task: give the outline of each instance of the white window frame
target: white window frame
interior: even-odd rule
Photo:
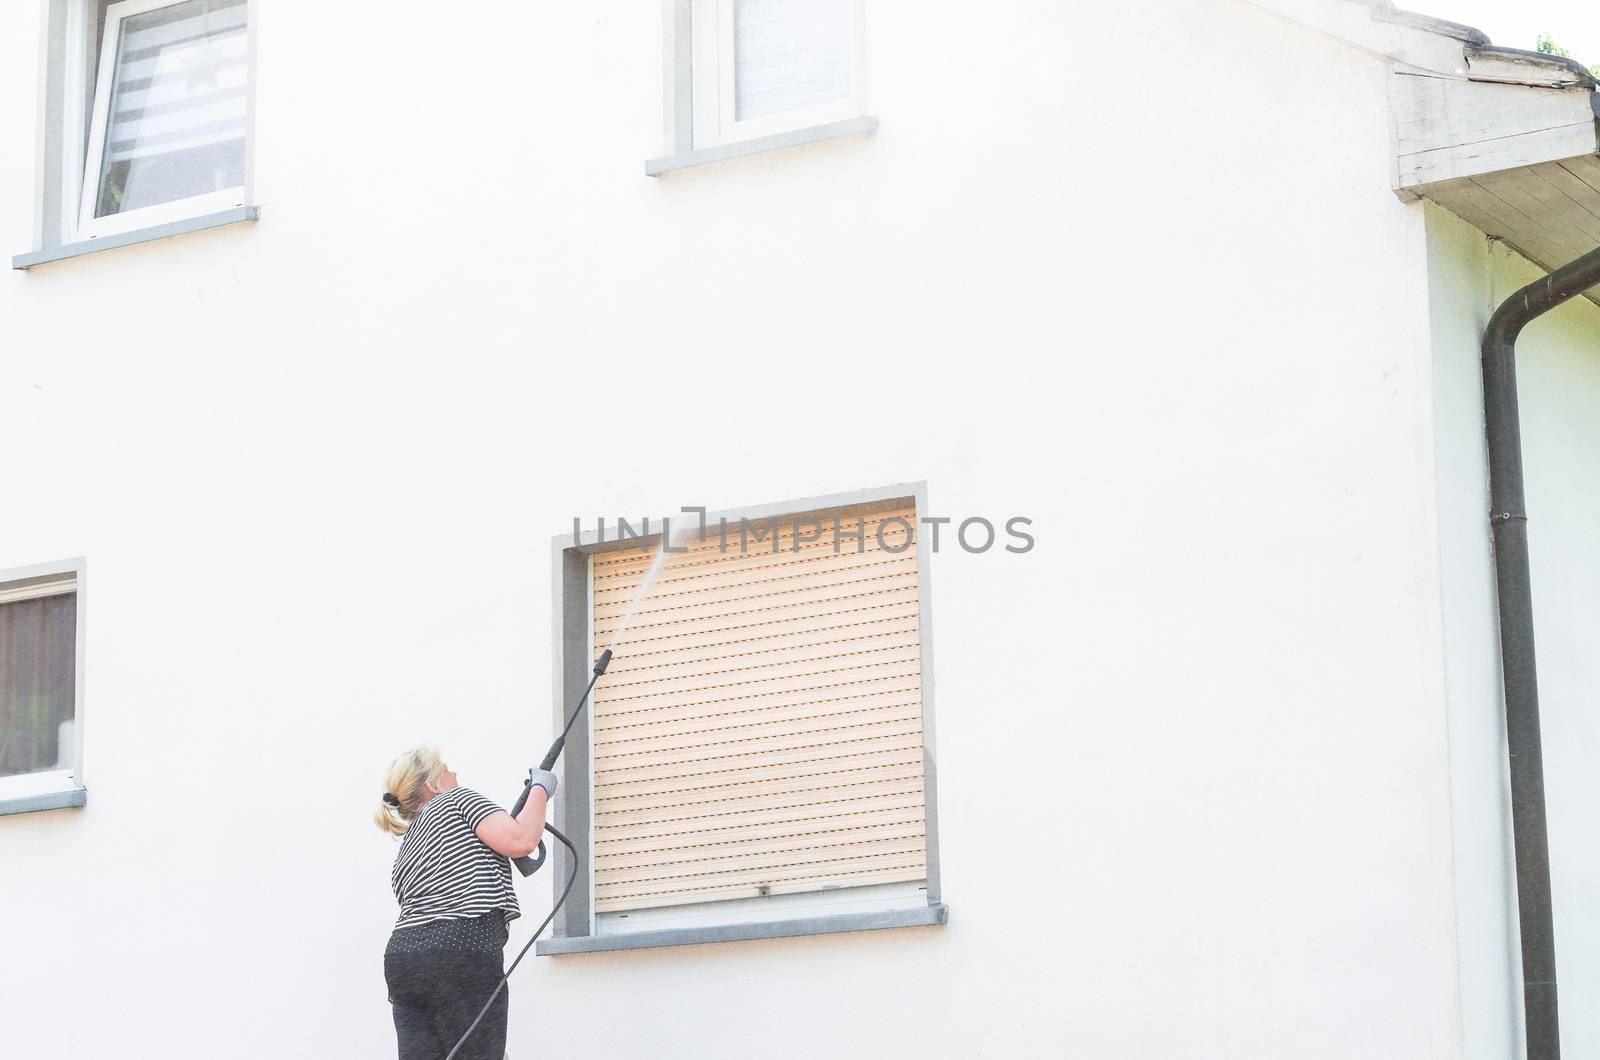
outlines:
[[[249,200],[253,139],[254,53],[253,42],[254,4],[246,0],[246,25],[248,58],[245,180],[239,186],[98,218],[94,214],[109,117],[110,97],[122,21],[128,17],[174,5],[185,0],[124,0],[108,5],[99,58],[86,146],[84,117],[88,101],[82,98],[90,61],[88,53],[88,15],[97,0],[72,0],[68,20],[68,51],[64,97],[66,136],[64,140],[62,242],[67,243],[126,233],[244,206]]]
[[[76,594],[74,642],[74,692],[73,743],[70,768],[63,770],[48,770],[0,778],[0,812],[8,801],[84,791],[83,758],[85,651],[85,582],[86,560],[79,558],[0,571],[0,604],[72,592]],[[20,587],[18,583],[45,578],[34,585]],[[62,588],[63,583],[70,584],[70,590]]]
[[[863,0],[851,0],[852,91],[846,98],[741,121],[736,117],[735,0],[690,0],[693,148],[700,149],[747,141],[761,137],[843,121],[866,114]]]

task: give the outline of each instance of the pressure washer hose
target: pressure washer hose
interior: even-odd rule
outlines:
[[[547,916],[535,931],[506,971],[478,1014],[444,1059],[452,1060],[479,1024],[508,982],[511,975],[565,902],[575,882],[578,871],[578,853],[569,839],[552,825],[546,823],[545,829],[567,848],[571,857],[571,870],[564,886]],[[593,678],[538,768],[547,771],[553,767],[563,749],[566,736],[586,703],[599,676],[604,673],[612,657],[612,650],[607,648],[593,667]],[[532,875],[543,863],[546,857],[544,844],[541,838],[537,858],[520,857],[513,860],[524,876]],[[532,789],[531,775],[510,813],[514,819],[523,808]]]

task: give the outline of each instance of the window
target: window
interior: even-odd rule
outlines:
[[[857,116],[855,12],[853,0],[695,0],[693,64],[695,144],[709,146]]]
[[[13,265],[22,268],[93,249],[175,234],[188,229],[254,218],[248,202],[251,81],[248,0],[48,0],[46,90],[36,253],[17,256]]]
[[[702,162],[876,129],[876,120],[866,117],[861,0],[673,0],[674,18],[670,58],[669,140],[673,154],[646,164],[651,174]]]
[[[79,234],[85,236],[113,233],[243,204],[248,56],[245,0],[122,0],[98,6],[103,22],[80,202]]]
[[[541,954],[941,923],[934,802],[926,551],[917,533],[920,492],[900,488],[708,517],[704,538],[674,520],[673,550],[663,557],[660,532],[641,550],[642,538],[560,540],[563,688],[582,690],[591,662],[609,645],[616,655],[594,691],[587,742],[568,741],[565,801],[557,803],[569,836],[586,837],[585,872],[554,938],[541,943]]]
[[[79,752],[81,617],[79,590],[81,564],[69,563],[0,573],[0,814],[84,804]]]

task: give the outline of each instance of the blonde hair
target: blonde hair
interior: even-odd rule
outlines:
[[[396,837],[403,836],[425,800],[424,783],[435,779],[444,766],[439,748],[430,744],[423,744],[398,756],[389,767],[385,775],[385,794],[392,794],[398,801],[398,805],[392,805],[386,800],[382,800],[373,820],[380,829]]]

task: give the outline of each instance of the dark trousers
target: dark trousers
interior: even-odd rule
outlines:
[[[506,928],[502,914],[494,913],[471,920],[439,921],[394,931],[384,957],[385,974],[397,1035],[399,1060],[444,1060],[501,981]],[[490,1008],[456,1056],[456,1060],[503,1060],[507,1035],[508,987],[501,989]]]

